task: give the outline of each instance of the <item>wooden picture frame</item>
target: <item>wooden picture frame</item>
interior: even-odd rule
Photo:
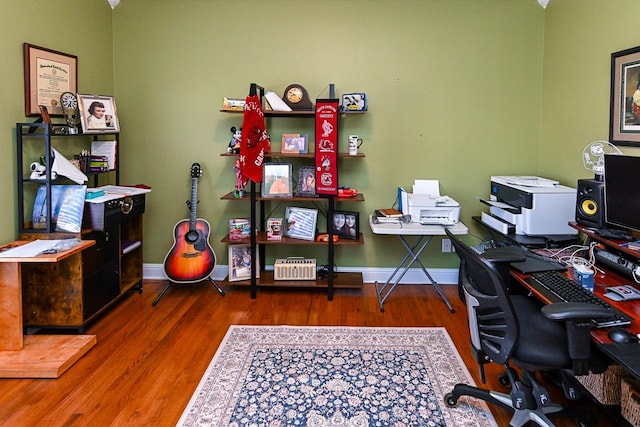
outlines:
[[[77,74],[78,64],[77,56],[26,43],[23,43],[25,116],[40,116],[39,105],[45,106],[51,116],[62,116],[63,112],[60,103],[60,97],[63,92],[77,92]]]
[[[307,197],[317,197],[317,194],[315,190],[315,168],[312,166],[300,166],[298,170],[298,179],[296,189],[296,196]]]
[[[263,168],[263,174],[261,188],[261,195],[265,198],[291,198],[293,194],[292,189],[292,165],[289,163],[264,163]]]
[[[333,211],[332,218],[330,223],[333,228],[333,234],[343,238],[355,240],[359,239],[360,234],[359,219],[359,212],[349,211]]]
[[[251,244],[230,244],[228,247],[228,254],[229,270],[228,281],[232,282],[251,279],[251,266],[252,262],[251,255]],[[259,253],[256,248],[256,278],[260,277],[259,257]]]
[[[77,96],[82,128],[84,133],[88,134],[111,133],[118,133],[120,129],[115,100],[113,96],[78,94]]]
[[[296,207],[287,207],[285,213],[285,233],[287,237],[312,241],[315,240],[318,211],[317,209],[302,208]]]
[[[308,134],[292,133],[282,133],[281,151],[282,153],[301,154],[308,154]]]
[[[611,89],[609,141],[614,144],[621,145],[640,146],[640,46],[629,49],[612,53],[611,58]]]

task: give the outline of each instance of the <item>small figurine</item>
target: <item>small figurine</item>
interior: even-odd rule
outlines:
[[[237,177],[234,194],[235,198],[242,198],[244,195],[244,189],[248,181],[248,179],[243,176],[241,170],[240,163],[240,159],[237,159],[235,163],[233,168],[236,173]]]
[[[227,149],[227,153],[237,154],[240,152],[240,148],[242,139],[242,128],[231,127],[230,132],[231,130],[232,136],[230,142]]]

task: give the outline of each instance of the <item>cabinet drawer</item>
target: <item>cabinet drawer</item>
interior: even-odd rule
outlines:
[[[83,251],[82,257],[84,278],[90,276],[107,264],[112,262],[117,261],[119,255],[118,226],[113,226],[104,231],[93,231],[87,234],[85,239],[90,240],[95,240],[96,244]]]
[[[86,320],[108,304],[120,294],[119,284],[118,263],[117,261],[108,264],[103,268],[86,277],[84,281],[83,292],[83,318]]]

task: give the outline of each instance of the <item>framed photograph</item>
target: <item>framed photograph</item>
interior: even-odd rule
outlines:
[[[333,228],[333,233],[341,238],[351,239],[355,240],[359,239],[360,232],[359,223],[359,213],[350,211],[333,211],[333,215],[331,223]]]
[[[286,207],[285,219],[286,235],[288,237],[312,241],[315,239],[318,210],[314,209],[294,207]]]
[[[83,132],[88,134],[95,133],[108,133],[120,131],[115,102],[114,97],[110,96],[90,95],[77,94],[78,104]]]
[[[251,254],[251,249],[250,244],[236,244],[232,245],[229,245],[228,249],[229,271],[228,281],[231,282],[251,279],[251,267],[252,263]],[[256,277],[260,278],[259,253],[256,248],[256,256],[257,260],[256,265]]]
[[[77,56],[29,44],[24,42],[23,47],[24,60],[25,116],[40,116],[39,106],[45,106],[51,116],[62,116],[63,114],[60,104],[60,97],[63,92],[77,92]]]
[[[263,176],[261,188],[262,196],[266,198],[292,197],[292,165],[289,163],[265,163],[263,169]]]
[[[296,196],[311,197],[316,197],[317,195],[315,188],[316,188],[315,181],[315,168],[311,166],[301,166],[298,170],[298,178],[296,190]]]
[[[610,130],[609,141],[614,144],[640,146],[640,46],[611,54],[611,94],[610,117]]]
[[[282,136],[281,152],[284,153],[304,154],[308,153],[308,135],[304,134],[284,133]]]

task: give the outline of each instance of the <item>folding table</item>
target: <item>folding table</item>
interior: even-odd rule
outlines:
[[[384,303],[405,275],[414,264],[418,264],[429,281],[434,287],[452,313],[455,311],[440,286],[427,270],[425,266],[419,258],[434,236],[445,236],[445,228],[449,229],[456,235],[468,234],[468,228],[461,222],[449,226],[437,225],[424,225],[419,223],[398,221],[394,222],[374,223],[374,215],[370,215],[369,222],[372,232],[379,235],[394,235],[399,238],[406,250],[406,254],[384,284],[375,283],[380,310],[384,312]]]

